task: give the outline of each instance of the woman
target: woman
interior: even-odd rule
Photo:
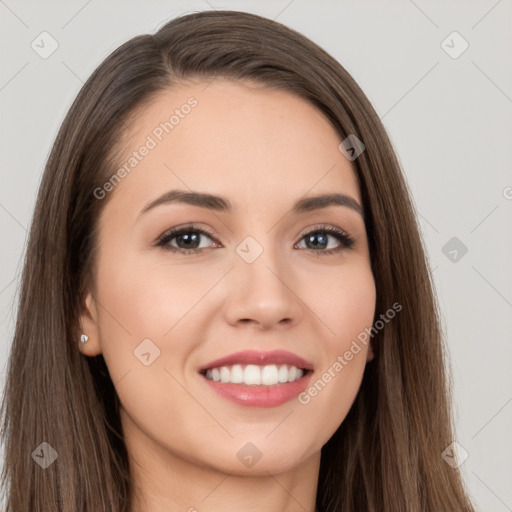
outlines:
[[[453,439],[438,315],[427,264],[407,188],[385,130],[365,95],[342,66],[307,38],[277,23],[249,13],[218,11],[187,15],[167,23],[154,35],[136,36],[107,57],[82,88],[61,127],[44,172],[31,228],[3,407],[4,483],[9,487],[7,511],[157,511],[164,510],[353,511],[473,511],[458,472],[441,457]]]

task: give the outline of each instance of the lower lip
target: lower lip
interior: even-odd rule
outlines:
[[[313,372],[309,371],[296,381],[269,386],[259,385],[250,385],[226,383],[218,382],[207,378],[203,375],[200,375],[210,387],[214,391],[224,398],[237,404],[249,407],[254,407],[267,408],[279,406],[297,397],[307,386]]]

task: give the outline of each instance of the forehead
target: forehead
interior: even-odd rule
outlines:
[[[115,192],[129,195],[133,192],[143,193],[147,199],[173,188],[199,190],[230,197],[235,211],[247,201],[256,201],[264,197],[289,198],[295,200],[300,196],[330,192],[343,192],[360,201],[356,175],[350,162],[338,149],[341,139],[326,117],[315,107],[293,93],[248,82],[237,82],[217,78],[210,82],[187,82],[159,92],[149,101],[139,107],[127,124],[128,132],[122,144],[117,164],[126,164],[132,155],[144,147],[148,148],[135,164]]]

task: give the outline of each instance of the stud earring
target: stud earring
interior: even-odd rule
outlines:
[[[86,343],[87,342],[89,338],[86,334],[82,334],[80,338],[80,342],[82,345]]]

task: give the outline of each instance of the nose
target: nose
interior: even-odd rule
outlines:
[[[290,327],[298,322],[302,315],[304,304],[299,295],[301,290],[297,290],[297,281],[289,264],[279,259],[273,251],[265,250],[256,260],[250,263],[237,256],[233,270],[229,274],[229,281],[227,302],[225,312],[227,322],[231,325],[251,325],[260,330],[268,330],[273,328]]]

